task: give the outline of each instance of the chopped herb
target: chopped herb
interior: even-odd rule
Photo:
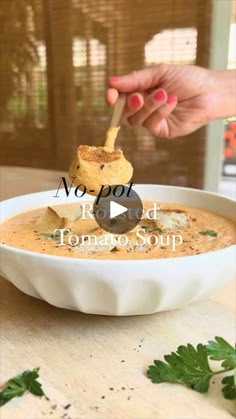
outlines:
[[[190,344],[179,346],[176,352],[164,356],[165,362],[159,360],[155,360],[153,365],[149,367],[147,374],[153,383],[161,383],[166,382],[186,385],[196,391],[202,393],[206,393],[209,388],[211,378],[218,374],[225,373],[229,371],[236,370],[236,349],[223,339],[224,338],[216,337],[214,341],[209,341],[208,345],[198,344],[196,348],[195,348]],[[228,376],[223,378],[222,383],[224,385],[222,390],[223,394],[226,399],[236,399],[236,387],[233,374]],[[212,370],[207,359],[218,361],[223,361],[221,365],[222,369],[215,371]]]
[[[41,236],[48,238],[50,238],[54,240],[58,240],[60,238],[61,234],[60,232],[56,233],[42,233]],[[69,232],[70,231],[63,231],[63,236],[66,236]]]
[[[161,233],[164,231],[160,228],[155,226],[156,227],[146,226],[148,225],[143,225],[140,227],[146,231],[144,232],[150,232],[159,231],[157,232]]]
[[[207,230],[205,231],[198,232],[200,233],[198,234],[205,235],[212,237],[217,237],[218,233],[213,230]]]
[[[48,233],[42,233],[41,236],[48,238],[50,238],[55,239],[57,235],[56,234]]]
[[[140,227],[146,231],[149,231],[153,229],[149,226],[143,225]]]
[[[167,247],[166,246],[162,246],[159,248],[163,249],[167,249]]]
[[[6,383],[6,387],[0,394],[0,406],[2,406],[12,399],[16,397],[22,396],[26,393],[29,392],[35,395],[40,397],[44,395],[44,393],[41,387],[43,385],[37,381],[39,368],[36,368],[31,371],[27,370],[22,373],[22,374],[15,377],[11,379]]]

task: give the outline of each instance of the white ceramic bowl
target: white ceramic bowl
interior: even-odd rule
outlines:
[[[199,255],[167,259],[145,260],[112,260],[78,259],[40,254],[15,248],[5,245],[1,245],[1,274],[26,294],[42,299],[55,306],[94,314],[113,315],[128,315],[147,314],[179,307],[188,303],[204,298],[227,282],[235,278],[235,246]],[[211,210],[228,217],[233,218],[235,214],[235,204],[233,200],[211,193],[203,191],[179,187],[152,185],[138,185],[133,187],[143,200],[152,200],[179,203]],[[70,196],[66,198],[64,190],[59,198],[54,198],[56,190],[37,193],[21,196],[2,202],[2,221],[22,212],[43,206],[68,202],[80,202],[72,192]],[[92,196],[85,196],[84,201],[93,200]]]

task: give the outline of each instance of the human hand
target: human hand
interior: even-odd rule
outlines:
[[[233,111],[226,108],[232,107],[232,103],[229,104],[229,92],[232,97],[232,79],[230,88],[229,71],[219,72],[212,71],[196,66],[188,66],[161,64],[154,67],[145,69],[120,77],[112,77],[109,81],[109,88],[107,92],[107,101],[110,105],[114,105],[118,97],[119,92],[123,92],[128,93],[127,103],[124,116],[131,126],[137,127],[143,125],[151,132],[157,136],[165,138],[172,138],[188,134],[196,130],[213,119],[224,118],[224,111],[227,115]],[[225,111],[221,110],[226,106]]]

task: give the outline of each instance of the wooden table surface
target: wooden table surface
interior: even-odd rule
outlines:
[[[43,418],[88,419],[222,419],[232,418],[234,410],[233,402],[227,401],[222,397],[220,387],[220,375],[215,379],[207,395],[202,395],[178,385],[164,384],[152,384],[145,374],[147,368],[154,359],[162,358],[164,354],[176,349],[178,345],[190,342],[194,344],[200,342],[205,343],[216,335],[223,336],[232,343],[235,341],[235,291],[233,282],[229,284],[219,292],[208,300],[192,304],[181,309],[147,316],[123,317],[112,317],[88,315],[77,312],[56,308],[44,302],[25,295],[8,282],[0,278],[1,313],[0,358],[0,371],[2,383],[26,369],[40,368],[40,378],[49,400],[37,398],[29,394],[13,400],[1,408],[0,419],[39,419]],[[26,193],[54,188],[58,187],[58,178],[63,173],[32,169],[3,167],[1,171],[1,200]],[[67,404],[72,405],[67,409],[63,409]]]

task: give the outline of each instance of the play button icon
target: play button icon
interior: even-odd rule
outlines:
[[[113,201],[111,201],[110,204],[110,218],[113,218],[118,216],[123,213],[127,211],[127,207],[124,207],[124,206],[117,203]]]
[[[105,190],[104,196],[100,196],[95,202],[93,208],[94,217],[98,225],[104,230],[113,234],[124,234],[134,229],[138,224],[142,218],[143,210],[142,201],[138,195],[130,186],[118,185],[113,185],[109,194]]]

